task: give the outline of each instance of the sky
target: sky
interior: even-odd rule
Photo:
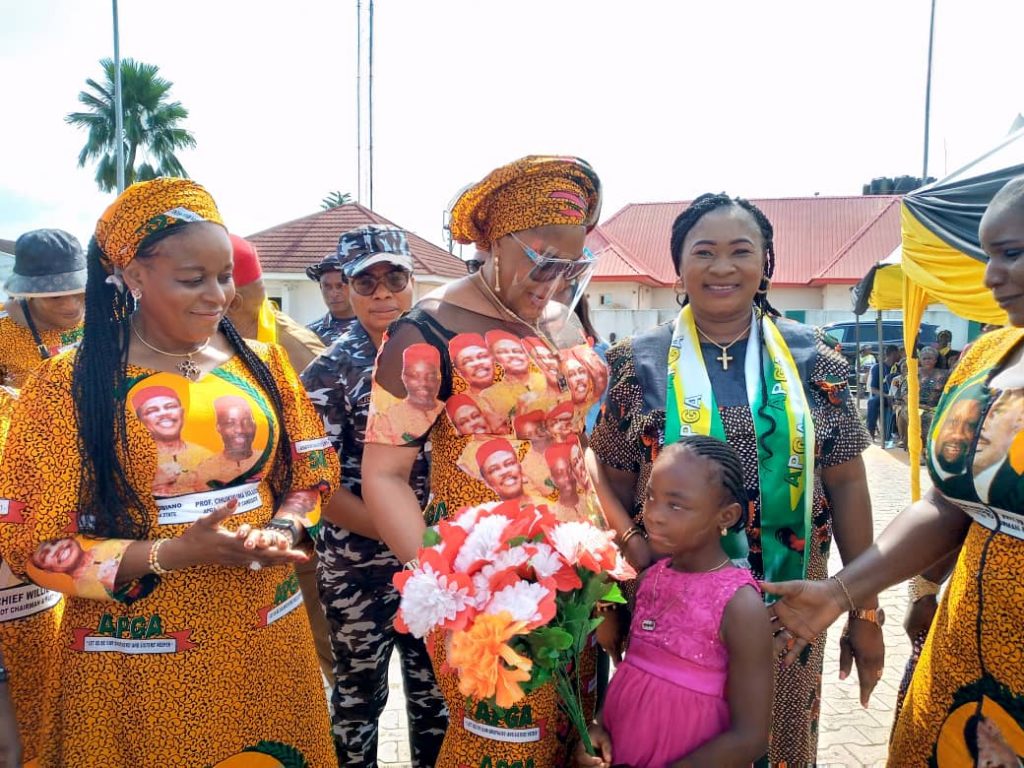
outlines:
[[[495,167],[526,154],[576,154],[590,161],[603,180],[603,219],[631,202],[686,200],[708,190],[753,198],[859,194],[871,177],[922,173],[924,106],[930,0],[715,0],[630,0],[377,0],[375,7],[374,210],[441,245],[443,213],[454,194]],[[186,123],[198,146],[179,155],[189,174],[212,192],[230,229],[245,236],[318,211],[321,198],[333,190],[356,192],[356,0],[265,2],[119,0],[121,55],[156,64],[190,114]],[[0,124],[0,239],[45,225],[67,229],[85,241],[112,195],[97,191],[93,168],[76,166],[85,133],[64,123],[88,77],[100,79],[99,59],[113,54],[110,0],[0,0],[0,93],[6,116]],[[937,0],[929,173],[942,177],[1000,141],[1024,105],[1019,53],[1024,4],[993,0]]]

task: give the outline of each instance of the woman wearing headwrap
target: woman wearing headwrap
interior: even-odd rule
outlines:
[[[385,542],[403,563],[416,556],[425,528],[467,506],[514,497],[536,502],[533,490],[544,488],[546,502],[554,505],[560,497],[540,446],[534,442],[522,416],[565,409],[566,430],[580,432],[585,412],[602,393],[593,391],[585,402],[574,403],[559,353],[586,345],[585,337],[570,310],[575,296],[587,283],[594,259],[584,247],[586,232],[598,221],[601,185],[590,166],[578,158],[530,156],[501,167],[462,193],[453,204],[450,221],[453,238],[489,254],[480,270],[445,287],[443,292],[421,301],[393,327],[380,352],[372,393],[364,459],[364,497]],[[439,684],[453,714],[437,766],[444,767],[517,764],[548,768],[564,761],[568,728],[552,686],[543,687],[527,697],[534,721],[519,728],[495,728],[483,721],[477,702],[465,702],[454,674],[444,668],[445,649],[430,637]],[[413,429],[396,429],[389,412],[410,396],[403,379],[403,351],[415,344],[430,344],[440,356],[441,386],[428,423]],[[432,446],[431,501],[422,511],[407,483],[418,449],[429,440]],[[589,508],[579,498],[570,513],[582,518]],[[482,431],[470,404],[483,411],[487,431]],[[552,299],[570,283],[568,305]],[[531,375],[521,378],[523,354]],[[553,366],[550,383],[544,375],[546,363]],[[512,441],[513,424],[522,432]],[[538,344],[547,355],[539,360]]]
[[[0,504],[19,513],[0,526],[0,545],[14,573],[67,595],[57,667],[61,683],[44,688],[38,759],[41,768],[145,765],[206,766],[252,751],[319,768],[336,765],[319,672],[292,565],[306,557],[295,547],[319,521],[320,502],[338,483],[337,456],[326,447],[322,426],[279,346],[244,341],[224,315],[234,293],[231,246],[214,201],[201,186],[184,179],[160,179],[131,186],[103,213],[88,251],[87,329],[79,350],[46,361],[22,390],[0,466]],[[158,497],[161,445],[176,435],[183,453],[194,443],[213,453],[243,444],[252,457],[234,478],[200,483],[198,490]],[[68,572],[59,560],[41,554],[68,551],[88,566]],[[216,401],[230,402],[242,417],[237,430],[214,407]],[[136,407],[154,403],[154,393],[167,412],[140,415]]]
[[[15,267],[3,286],[13,300],[0,307],[0,383],[20,389],[31,372],[41,365],[43,361],[77,344],[82,335],[86,273],[84,254],[78,240],[67,232],[55,229],[42,229],[24,233],[15,243]]]

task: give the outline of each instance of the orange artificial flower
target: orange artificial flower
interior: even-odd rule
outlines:
[[[527,681],[531,678],[532,661],[514,651],[506,642],[514,636],[526,632],[526,622],[514,621],[507,611],[494,615],[484,614],[477,615],[469,629],[453,632],[449,660],[450,665],[458,670],[460,692],[464,695],[484,699],[494,696],[497,706],[504,709],[512,706],[525,696],[519,683]]]

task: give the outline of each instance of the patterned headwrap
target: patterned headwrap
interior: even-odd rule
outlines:
[[[463,191],[451,207],[449,227],[454,240],[464,244],[475,243],[478,249],[488,251],[495,240],[507,234],[547,225],[584,225],[589,232],[598,221],[601,205],[601,187],[599,178],[589,164],[576,157],[536,156],[528,156],[492,171],[486,178]]]
[[[147,236],[165,229],[174,224],[185,222],[211,222],[224,225],[213,198],[203,187],[188,179],[174,178],[159,178],[149,181],[136,183],[127,188],[105,211],[97,224],[95,232],[96,241],[109,262],[108,268],[122,269],[135,258],[139,245]]]

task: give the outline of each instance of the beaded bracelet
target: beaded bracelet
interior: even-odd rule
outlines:
[[[155,541],[151,546],[148,553],[148,565],[151,572],[158,575],[163,575],[170,572],[161,566],[158,559],[159,548],[169,539],[162,538]]]
[[[420,564],[418,558],[414,557],[403,565],[403,569],[412,571],[418,568]]]
[[[922,598],[928,596],[934,596],[938,594],[940,590],[940,584],[931,581],[920,574],[911,578],[908,582],[908,589],[910,600],[915,603]]]

